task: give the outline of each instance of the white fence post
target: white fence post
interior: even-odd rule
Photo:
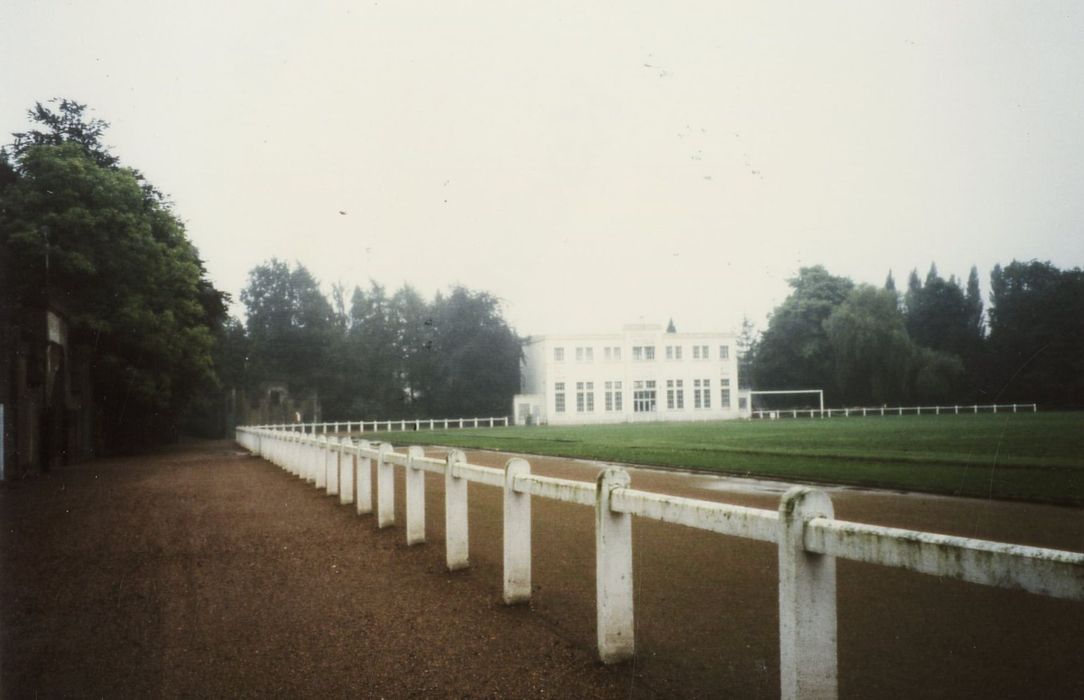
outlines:
[[[311,484],[315,484],[316,474],[316,456],[318,452],[315,445],[315,438],[306,435],[303,445],[304,460],[303,473],[305,481]]]
[[[445,471],[445,517],[446,563],[449,572],[469,567],[468,481],[455,473],[455,462],[466,462],[465,454],[460,450],[453,449],[448,452]]]
[[[317,444],[317,453],[318,457],[316,461],[317,467],[315,477],[315,485],[317,489],[326,489],[327,484],[326,481],[327,472],[326,467],[327,456],[329,452],[328,447],[328,439],[326,435],[322,435]]]
[[[633,571],[631,514],[614,512],[609,506],[612,490],[629,487],[629,474],[621,468],[608,468],[600,474],[597,481],[595,523],[596,539],[596,568],[597,636],[599,656],[603,663],[615,663],[632,657],[634,653]]]
[[[830,499],[824,492],[806,487],[793,487],[782,498],[779,508],[779,602],[781,697],[787,700],[798,698],[834,698],[838,697],[837,656],[836,566],[834,557],[805,551],[804,534],[806,523],[816,517],[833,518],[834,512]]]
[[[356,513],[360,515],[372,513],[372,487],[371,458],[361,452],[370,449],[370,443],[366,440],[359,440],[356,449],[356,473],[355,477],[356,485]]]
[[[336,436],[332,436],[328,442],[328,450],[326,463],[327,467],[327,495],[331,496],[335,496],[339,494],[340,471],[342,454],[340,439]]]
[[[348,437],[341,438],[339,469],[340,476],[339,501],[341,505],[348,505],[354,503],[354,489],[357,460],[357,453],[352,439]]]
[[[414,460],[424,456],[424,449],[418,446],[410,446],[407,451],[407,463],[404,474],[405,488],[406,530],[406,542],[408,546],[425,542],[425,471],[414,464]]]
[[[531,591],[531,498],[529,493],[519,493],[513,488],[516,476],[529,476],[531,467],[527,461],[521,458],[512,458],[506,463],[503,490],[503,599],[506,604],[512,604],[529,602]]]
[[[379,447],[379,453],[377,465],[377,528],[385,528],[393,525],[395,518],[394,473],[394,466],[388,462],[386,457],[387,453],[392,452],[392,446],[388,443],[381,443]]]

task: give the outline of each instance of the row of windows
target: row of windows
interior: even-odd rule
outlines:
[[[653,361],[656,356],[656,346],[632,346],[632,360],[637,361]],[[574,348],[575,362],[594,362],[594,348],[590,346],[578,346]],[[710,345],[692,345],[692,359],[711,360]],[[604,361],[620,361],[622,357],[621,346],[605,346],[603,350]],[[683,346],[677,345],[667,345],[665,349],[665,359],[670,360],[683,360]],[[565,347],[555,347],[553,354],[554,361],[562,363],[565,359]],[[723,360],[729,359],[729,345],[719,345],[718,359]]]
[[[641,380],[633,382],[633,411],[637,413],[656,411],[656,380]],[[575,405],[577,413],[594,412],[595,402],[594,382],[575,382]],[[622,381],[606,381],[604,385],[604,412],[623,412]],[[693,383],[693,409],[711,409],[711,379],[695,379]],[[667,410],[684,410],[684,380],[666,380],[666,392]],[[565,382],[558,382],[554,384],[555,402],[555,412],[566,413]],[[720,399],[722,407],[729,407],[731,399],[730,380],[725,378],[720,380]]]

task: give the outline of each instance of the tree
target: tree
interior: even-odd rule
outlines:
[[[965,305],[967,310],[966,327],[966,334],[975,344],[973,350],[977,352],[985,335],[985,327],[983,321],[983,304],[979,287],[978,272],[976,267],[972,266],[969,274],[965,296]]]
[[[1042,401],[1061,406],[1078,407],[1084,405],[1084,273],[1078,268],[1061,271],[1049,262],[1013,262],[1003,268],[999,264],[992,270],[989,318],[990,379],[989,390],[995,400],[1025,402]]]
[[[72,344],[93,347],[92,384],[107,446],[114,448],[177,433],[190,402],[201,392],[216,386],[212,355],[214,326],[224,321],[226,296],[210,284],[197,252],[174,213],[133,170],[126,168],[99,143],[106,124],[97,120],[83,121],[83,106],[63,100],[59,115],[39,105],[30,117],[45,128],[15,135],[13,178],[0,196],[0,241],[9,256],[11,275],[7,292],[22,306],[62,305],[67,313]]]
[[[959,357],[951,354],[919,346],[913,346],[908,376],[909,400],[914,403],[930,403],[943,404],[958,401],[964,373],[964,367]]]
[[[740,388],[750,388],[752,384],[752,374],[753,368],[756,363],[756,357],[758,342],[754,324],[747,316],[743,316],[741,331],[737,340],[738,370],[738,383]]]
[[[390,302],[382,286],[371,280],[368,292],[356,287],[351,298],[350,325],[347,347],[351,356],[349,364],[356,377],[351,383],[356,393],[350,404],[353,415],[366,419],[405,417],[405,404],[401,379],[401,362],[397,345],[398,335]]]
[[[496,297],[484,292],[474,292],[462,287],[454,287],[447,296],[438,295],[432,304],[434,332],[433,350],[436,366],[436,375],[433,385],[432,407],[438,414],[492,416],[503,415],[508,411],[513,397],[519,389],[522,342],[500,314],[500,304]]]
[[[410,285],[403,285],[390,300],[390,320],[394,329],[396,353],[400,362],[398,375],[402,385],[405,402],[410,406],[409,411],[415,417],[433,417],[439,415],[434,404],[437,379],[438,359],[435,352],[436,332],[433,316],[433,308]]]
[[[832,313],[847,297],[855,285],[849,279],[832,275],[822,266],[800,268],[798,275],[788,281],[792,289],[791,293],[769,318],[769,325],[759,341],[753,373],[756,386],[762,389],[789,389],[824,388],[828,399],[832,399],[835,388],[835,366],[832,347],[823,325]]]
[[[117,167],[119,161],[100,140],[110,125],[101,119],[88,117],[85,105],[62,98],[55,98],[48,103],[57,105],[56,112],[38,101],[27,114],[32,122],[41,125],[44,129],[33,129],[14,133],[13,149],[18,158],[35,146],[57,146],[68,143],[78,145],[97,165],[107,168]]]
[[[250,344],[250,379],[257,382],[271,380],[286,381],[294,392],[325,389],[331,374],[327,365],[336,331],[333,309],[320,290],[318,282],[304,266],[295,263],[293,268],[278,259],[273,259],[250,270],[248,283],[240,297],[247,310],[247,331]]]
[[[905,298],[907,329],[912,340],[922,346],[956,355],[962,357],[973,353],[980,338],[973,327],[973,305],[968,304],[964,291],[953,276],[947,281],[938,275],[936,265],[932,265],[924,284],[911,283]],[[912,274],[913,280],[917,282],[917,275]]]
[[[863,285],[853,290],[844,302],[834,309],[824,325],[827,337],[832,346],[836,384],[840,397],[844,402],[871,405],[898,402],[905,396],[909,365],[913,349],[907,333],[903,317],[899,310],[895,292]]]

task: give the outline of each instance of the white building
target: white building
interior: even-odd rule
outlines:
[[[522,392],[514,398],[515,424],[567,424],[715,420],[739,417],[736,335],[725,333],[667,333],[658,325],[626,325],[620,333],[604,334],[531,336],[524,346]]]

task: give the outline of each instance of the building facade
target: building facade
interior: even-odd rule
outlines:
[[[626,325],[620,333],[600,334],[531,336],[524,347],[521,393],[513,398],[515,422],[519,425],[540,424],[554,425],[633,422],[719,420],[739,417],[736,335],[725,333],[687,333],[665,332],[660,325]]]

